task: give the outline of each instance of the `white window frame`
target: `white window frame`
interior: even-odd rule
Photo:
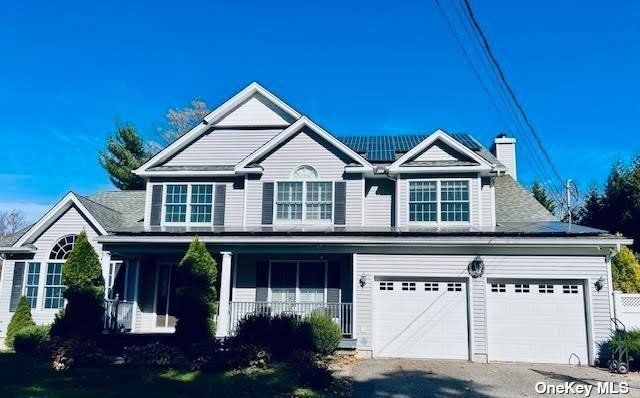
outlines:
[[[43,273],[43,269],[42,262],[34,260],[35,261],[27,261],[25,264],[25,268],[23,286],[23,291],[22,295],[24,295],[29,300],[27,293],[27,289],[30,287],[36,287],[35,305],[29,308],[34,309],[40,308],[38,306],[41,296],[41,291],[40,287]],[[39,268],[37,282],[35,285],[31,284],[28,284],[29,268],[31,264],[38,264]]]
[[[430,225],[437,226],[446,225],[454,225],[458,226],[463,225],[471,225],[471,221],[473,216],[472,187],[472,178],[426,178],[422,179],[410,179],[406,180],[406,207],[405,216],[408,223],[415,225]],[[441,206],[442,202],[441,197],[441,183],[450,181],[466,181],[468,185],[469,203],[469,221],[441,221]],[[411,221],[410,216],[410,187],[412,182],[436,182],[436,221]]]
[[[47,288],[62,288],[63,293],[66,286],[62,282],[62,271],[65,264],[67,260],[64,260],[50,260],[45,263],[46,267],[44,271],[45,276],[44,283],[42,298],[42,309],[45,311],[59,311],[59,309],[65,307],[66,301],[62,293],[61,292],[62,305],[59,307],[46,308],[46,303],[47,298],[46,294]],[[47,284],[47,278],[49,274],[49,265],[53,265],[56,264],[60,264],[60,284],[52,285]]]
[[[207,182],[169,182],[155,185],[162,185],[163,187],[162,207],[161,216],[161,226],[208,226],[213,225],[214,220],[215,198],[215,191],[216,187],[214,182],[209,181]],[[211,222],[191,222],[191,209],[192,203],[191,198],[193,185],[210,185],[212,189],[211,218]],[[174,185],[187,185],[187,198],[186,204],[185,222],[170,222],[166,221],[166,209],[168,204],[166,202],[168,187]],[[201,205],[200,203],[195,205]]]
[[[281,260],[269,260],[268,277],[268,302],[272,302],[272,289],[271,284],[272,264],[273,262],[280,263],[290,263],[292,268],[295,268],[296,276],[295,298],[294,303],[301,303],[300,298],[301,294],[300,289],[300,265],[306,263],[324,263],[324,288],[323,301],[321,304],[327,304],[328,286],[328,260],[295,260],[283,259]]]
[[[274,224],[288,225],[293,224],[317,224],[326,225],[333,224],[335,216],[335,186],[336,180],[301,180],[298,179],[294,180],[278,180],[274,181],[273,219]],[[277,215],[278,193],[278,183],[302,183],[302,217],[300,220],[282,219],[278,219]],[[324,220],[320,219],[307,219],[307,183],[330,183],[332,188],[331,197],[331,219]]]

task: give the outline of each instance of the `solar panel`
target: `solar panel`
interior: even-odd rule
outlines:
[[[336,137],[359,154],[364,154],[369,161],[378,162],[395,162],[397,153],[406,153],[425,139],[429,135],[419,134],[406,134],[402,135],[390,135],[348,136]],[[476,151],[482,149],[482,146],[475,138],[468,134],[452,134],[453,138],[470,149]]]

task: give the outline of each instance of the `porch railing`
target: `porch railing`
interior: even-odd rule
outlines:
[[[125,300],[120,300],[116,299],[109,299],[105,300],[105,322],[104,326],[105,330],[124,332],[128,332],[132,330],[133,310],[134,312],[133,303]]]
[[[230,332],[234,333],[239,322],[244,318],[251,315],[267,315],[274,316],[284,314],[299,316],[303,318],[315,312],[321,312],[330,316],[334,321],[341,328],[343,336],[350,336],[353,334],[352,325],[353,320],[352,303],[310,303],[288,302],[230,302]]]

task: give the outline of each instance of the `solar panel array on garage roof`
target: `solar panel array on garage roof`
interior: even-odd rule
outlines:
[[[407,152],[424,140],[429,135],[419,134],[407,134],[405,135],[391,135],[383,136],[379,135],[361,136],[350,136],[338,137],[340,140],[355,151],[364,155],[366,159],[372,162],[392,162],[396,160],[398,154]],[[451,136],[465,146],[474,151],[480,150],[482,147],[473,137],[468,134],[452,134]]]

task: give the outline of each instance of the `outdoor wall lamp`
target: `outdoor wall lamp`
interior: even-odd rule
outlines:
[[[367,278],[366,274],[362,274],[359,279],[359,283],[361,287],[365,287],[367,282]]]
[[[482,276],[484,272],[485,266],[483,259],[479,256],[477,256],[469,263],[468,267],[468,271],[472,278],[477,278]]]
[[[601,291],[604,286],[605,278],[601,276],[594,284],[596,291]]]

